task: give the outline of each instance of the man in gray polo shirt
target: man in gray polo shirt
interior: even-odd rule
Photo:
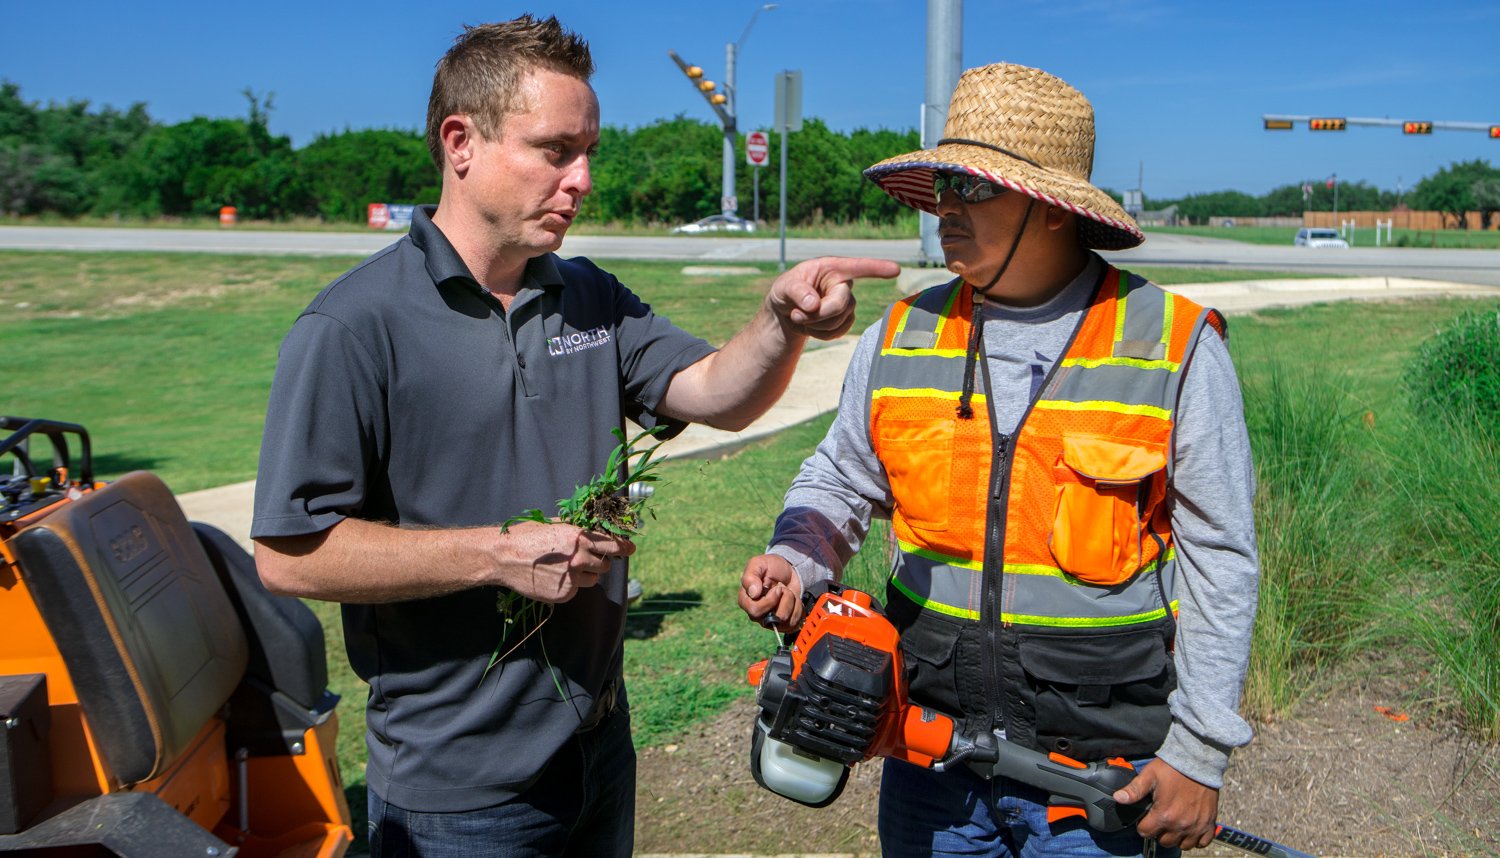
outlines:
[[[777,278],[748,327],[719,350],[675,327],[587,259],[563,260],[554,255],[591,187],[589,164],[599,137],[599,107],[588,81],[594,67],[585,42],[555,22],[525,17],[466,30],[438,65],[428,112],[428,143],[443,180],[440,205],[415,213],[411,234],[327,286],[297,320],[282,346],[267,416],[252,529],[261,577],[273,591],[342,602],[347,647],[354,670],[369,683],[368,726],[371,848],[375,855],[627,855],[631,850],[635,761],[620,681],[628,541],[562,524],[520,523],[502,533],[498,524],[530,508],[546,509],[603,468],[625,418],[675,434],[686,421],[742,429],[782,394],[807,337],[841,337],[853,320],[852,278],[896,275],[894,262],[814,259]],[[554,607],[550,620],[485,674],[501,630],[496,595],[508,591]]]

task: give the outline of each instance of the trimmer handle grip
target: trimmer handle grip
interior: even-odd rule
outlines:
[[[1100,762],[1083,763],[1059,754],[1044,754],[1002,739],[994,743],[994,762],[982,764],[976,759],[970,766],[989,776],[1002,776],[1034,786],[1047,792],[1054,819],[1074,815],[1085,816],[1090,827],[1103,832],[1115,831],[1136,825],[1149,809],[1149,799],[1130,805],[1117,804],[1112,795],[1136,777],[1136,770],[1125,760],[1118,758]]]

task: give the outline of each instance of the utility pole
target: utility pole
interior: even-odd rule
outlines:
[[[962,0],[928,0],[925,91],[920,117],[920,143],[923,149],[933,149],[942,135],[952,94],[962,70]],[[940,266],[945,264],[938,233],[938,218],[922,212],[919,216],[921,247],[919,264],[924,266],[930,263]]]

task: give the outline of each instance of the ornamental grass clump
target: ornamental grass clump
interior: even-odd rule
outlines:
[[[643,441],[658,434],[662,426],[643,431],[628,440],[623,430],[615,428],[611,430],[620,443],[612,450],[603,472],[577,488],[570,497],[559,499],[556,518],[550,518],[539,509],[531,509],[502,524],[502,532],[523,521],[547,522],[556,521],[629,539],[638,533],[643,523],[649,492],[631,489],[636,486],[647,486],[659,480],[656,470],[660,462],[653,458],[660,444],[640,448]],[[497,598],[497,608],[502,620],[501,638],[486,669],[486,673],[540,630],[553,613],[554,605],[537,601],[508,589],[502,589]]]
[[[1425,419],[1460,423],[1500,437],[1497,427],[1500,423],[1500,309],[1466,311],[1421,345],[1406,377],[1406,383],[1416,414]]]

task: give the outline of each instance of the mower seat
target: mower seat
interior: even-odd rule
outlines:
[[[168,488],[152,473],[133,472],[64,506],[11,541],[24,579],[67,667],[88,727],[111,781],[124,789],[162,775],[184,753],[241,682],[249,657],[246,633],[203,548]]]
[[[231,698],[227,740],[231,748],[244,748],[253,756],[294,753],[306,730],[321,722],[330,714],[340,697],[328,690],[328,676],[323,628],[315,613],[298,599],[269,592],[259,578],[253,558],[230,536],[209,524],[191,523],[244,629],[248,631],[249,661],[244,680]]]

